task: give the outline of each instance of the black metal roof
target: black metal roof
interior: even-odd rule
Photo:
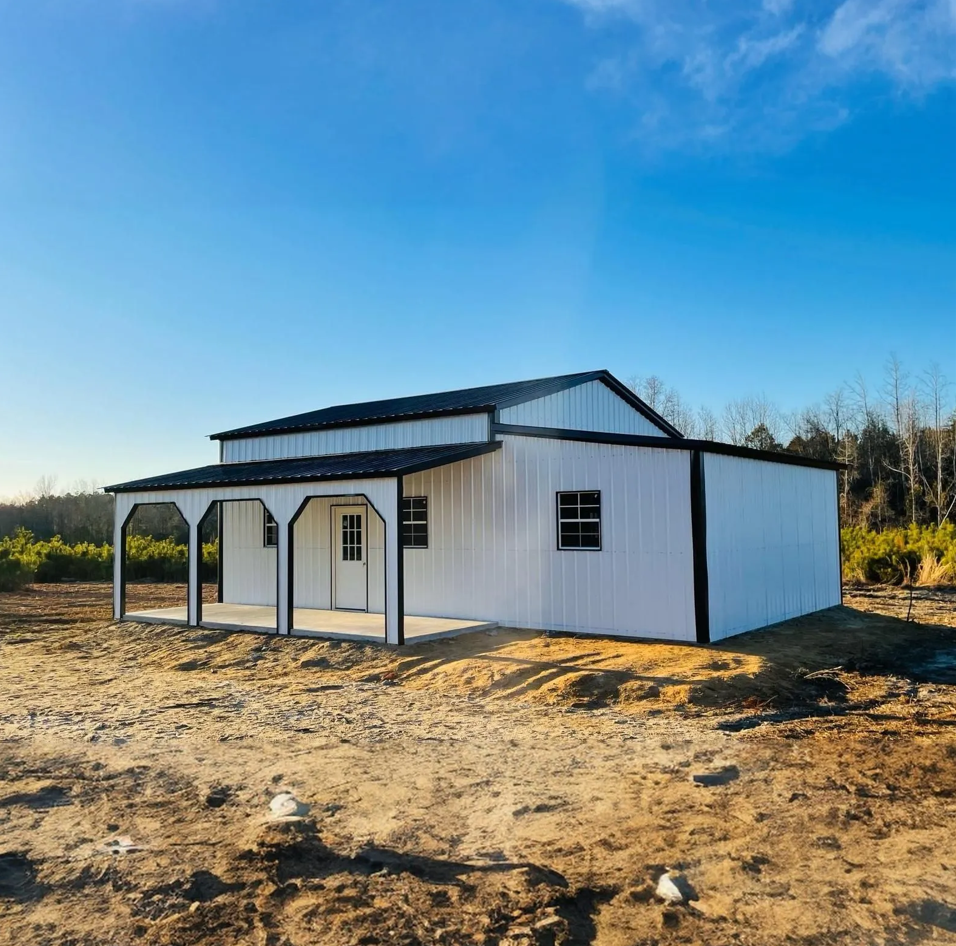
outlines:
[[[212,440],[224,440],[244,437],[386,422],[467,413],[490,412],[549,395],[594,380],[600,380],[663,431],[673,437],[682,437],[681,433],[606,370],[600,370],[430,394],[335,406],[225,431],[211,435]]]
[[[501,441],[470,444],[443,445],[302,458],[219,464],[141,479],[104,487],[107,493],[192,488],[308,482],[405,475],[488,453],[501,448]]]

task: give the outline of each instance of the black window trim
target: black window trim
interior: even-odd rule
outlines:
[[[278,526],[277,522],[269,511],[264,508],[263,525],[263,536],[262,540],[264,548],[278,549]],[[274,527],[275,537],[275,542],[269,542],[269,536],[270,526]]]
[[[556,491],[555,497],[555,522],[556,532],[555,536],[556,548],[559,551],[586,552],[596,552],[603,551],[603,503],[601,489],[567,489]],[[598,545],[586,547],[566,547],[561,544],[561,530],[560,499],[562,495],[575,494],[579,495],[583,493],[596,493],[598,497],[599,516],[597,520],[598,524]]]
[[[403,549],[420,549],[428,550],[430,541],[429,514],[428,495],[420,495],[418,496],[402,496],[402,545]],[[425,529],[425,545],[416,544],[410,545],[406,542],[405,529],[406,524],[405,515],[406,511],[405,500],[420,499],[424,501],[424,509],[425,517],[424,521]]]

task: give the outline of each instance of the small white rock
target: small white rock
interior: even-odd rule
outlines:
[[[678,904],[684,902],[684,895],[675,883],[668,871],[661,876],[656,887],[656,895],[661,899],[670,904]]]
[[[274,819],[297,818],[305,817],[309,812],[310,806],[300,801],[291,793],[285,792],[276,795],[269,804],[271,817]]]

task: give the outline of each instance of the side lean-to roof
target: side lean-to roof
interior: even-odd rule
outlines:
[[[223,440],[351,426],[375,424],[469,413],[490,413],[553,394],[593,381],[600,381],[668,436],[681,439],[682,433],[606,370],[600,370],[538,379],[354,404],[334,406],[225,431],[211,435],[212,440]]]
[[[288,459],[218,464],[136,480],[104,487],[105,492],[141,492],[174,489],[332,481],[343,479],[360,479],[408,475],[492,452],[502,447],[500,440],[482,443],[445,445]]]

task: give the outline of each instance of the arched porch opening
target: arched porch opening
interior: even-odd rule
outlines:
[[[345,639],[385,641],[386,579],[386,522],[365,494],[306,497],[289,522],[291,632],[305,636],[335,636]]]
[[[188,524],[177,503],[171,502],[136,503],[130,509],[121,527],[121,539],[114,551],[120,566],[120,613],[123,618],[146,621],[153,620],[176,623],[186,623],[187,594],[189,571]]]

